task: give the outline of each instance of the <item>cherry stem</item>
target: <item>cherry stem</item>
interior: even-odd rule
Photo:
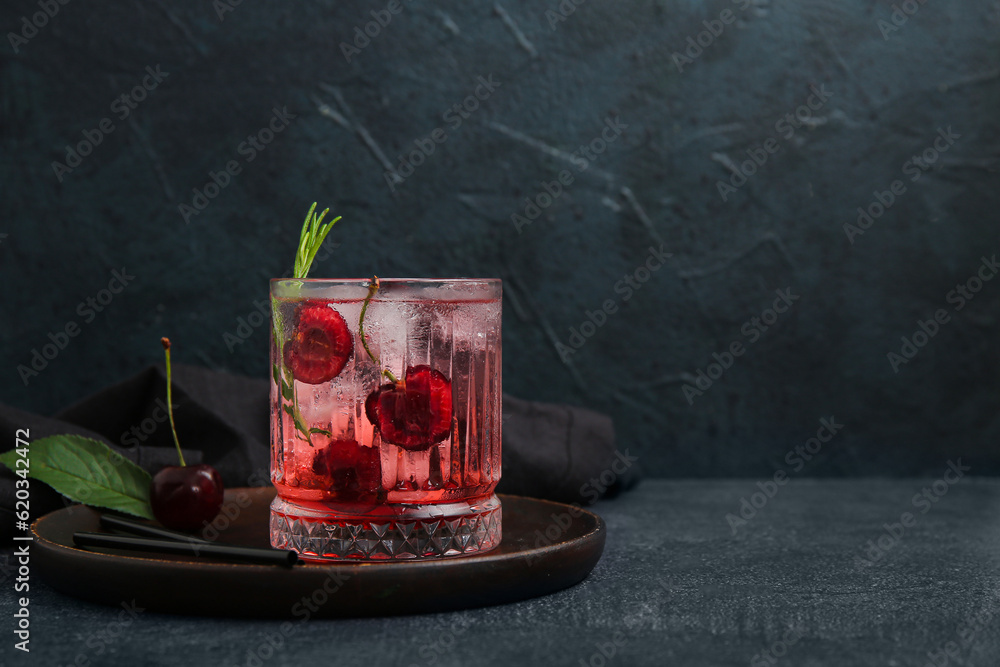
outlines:
[[[165,351],[166,363],[167,385],[167,403],[169,419],[173,436],[180,462],[182,468],[186,465],[179,442],[175,425],[172,404],[171,358],[170,351],[171,344],[168,338],[164,337],[160,339]]]
[[[381,367],[381,363],[370,350],[363,327],[364,320],[368,306],[371,300],[380,287],[380,282],[377,276],[373,276],[368,288],[368,293],[364,301],[360,315],[359,324],[359,334],[364,348],[370,358],[377,367]],[[389,369],[384,369],[380,372],[393,383],[398,384],[398,380]]]

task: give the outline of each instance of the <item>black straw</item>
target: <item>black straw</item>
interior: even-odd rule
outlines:
[[[79,532],[73,535],[75,544],[82,547],[96,547],[212,557],[269,564],[293,565],[298,559],[296,552],[264,548],[235,546],[204,542],[185,542],[181,541],[121,536],[101,533]]]
[[[145,537],[158,538],[186,542],[192,542],[202,544],[211,543],[199,537],[146,524],[102,513],[100,520],[102,527],[109,529],[115,529]]]

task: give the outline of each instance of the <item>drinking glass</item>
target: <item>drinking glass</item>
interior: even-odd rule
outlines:
[[[271,506],[270,537],[273,547],[294,550],[307,560],[344,559],[378,560],[421,559],[467,555],[494,549],[501,540],[501,505],[494,491],[501,474],[501,281],[496,279],[375,279],[277,279],[271,281],[271,479],[278,492]]]

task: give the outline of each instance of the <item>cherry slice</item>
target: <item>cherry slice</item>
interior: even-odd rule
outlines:
[[[309,305],[300,307],[296,314],[295,330],[292,338],[284,344],[283,357],[286,366],[291,369],[295,379],[310,384],[320,384],[332,380],[343,370],[353,350],[353,337],[344,319],[336,310],[328,306]]]

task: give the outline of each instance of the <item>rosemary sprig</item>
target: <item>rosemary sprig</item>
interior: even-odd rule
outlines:
[[[317,205],[314,201],[308,212],[300,234],[300,241],[296,255],[293,273],[293,279],[306,279],[316,254],[334,224],[341,219],[340,215],[324,225],[322,221],[330,209],[325,209],[318,215],[314,213]]]

